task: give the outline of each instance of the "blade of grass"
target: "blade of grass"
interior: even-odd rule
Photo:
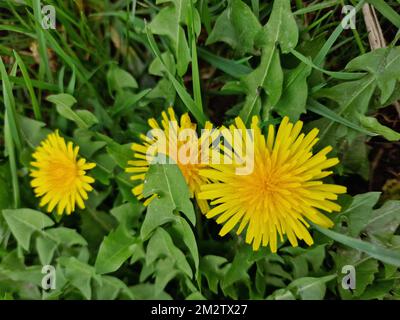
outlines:
[[[332,33],[318,53],[314,60],[314,64],[318,66],[322,66],[322,64],[325,58],[330,51],[330,50],[344,29],[341,23],[338,24],[338,25]],[[365,3],[365,0],[362,0],[356,5],[355,10],[357,12],[361,9],[363,4]]]
[[[374,6],[379,12],[398,28],[400,28],[400,15],[391,7],[385,1],[381,0],[367,0],[367,2]]]
[[[312,12],[317,11],[331,7],[336,5],[339,4],[340,1],[336,0],[331,0],[333,1],[325,1],[321,3],[318,3],[314,5],[307,6],[298,10],[297,10],[292,14],[297,15],[301,15]]]
[[[14,97],[12,91],[12,87],[2,59],[0,56],[0,72],[2,80],[2,88],[4,101],[5,109],[8,113],[8,124],[10,128],[11,136],[13,139],[17,148],[19,151],[22,149],[22,145],[19,127],[17,121],[17,113],[15,107],[15,102]]]
[[[330,109],[313,99],[309,99],[307,107],[308,110],[313,112],[324,117],[333,121],[344,125],[369,136],[377,136],[377,134],[373,132],[367,130],[363,128],[340,116]]]
[[[20,69],[27,88],[28,92],[30,96],[33,109],[35,118],[40,121],[42,118],[40,109],[37,98],[34,91],[31,80],[25,65],[23,61],[16,51],[14,51],[14,55],[16,59],[16,61]]]
[[[199,56],[201,58],[222,71],[238,79],[250,73],[252,69],[246,66],[235,61],[230,60],[216,55],[203,48],[198,48]]]
[[[189,20],[188,23],[190,36],[191,48],[192,80],[194,99],[195,102],[199,111],[203,113],[202,99],[201,92],[200,79],[200,75],[198,63],[197,50],[197,39],[194,27],[194,9],[193,0],[190,0]]]
[[[50,91],[58,91],[58,86],[53,84],[47,83],[48,82],[32,79],[31,80],[32,86],[35,88]],[[9,78],[9,80],[15,84],[22,86],[26,85],[25,84],[25,80],[23,78],[19,77],[15,77],[10,75]],[[0,73],[0,79],[2,78]]]
[[[20,205],[20,196],[18,178],[17,172],[17,168],[15,152],[14,143],[9,123],[9,115],[7,109],[5,113],[4,131],[5,145],[9,159],[13,191],[14,208],[18,208]]]
[[[331,230],[326,229],[318,226],[310,222],[313,227],[321,233],[334,240],[352,248],[360,251],[365,253],[374,258],[381,261],[395,266],[400,267],[400,253],[393,250],[364,241],[346,236]]]
[[[304,63],[319,71],[320,71],[332,77],[332,78],[344,80],[352,80],[359,79],[365,75],[366,75],[366,73],[360,72],[356,73],[352,72],[339,72],[329,71],[322,68],[313,63],[311,60],[299,52],[293,49],[291,52],[294,56]]]

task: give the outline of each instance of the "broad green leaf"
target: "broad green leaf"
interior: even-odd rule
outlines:
[[[158,228],[151,237],[147,246],[146,253],[146,264],[149,265],[155,262],[158,258],[163,257],[167,257],[174,261],[177,268],[186,274],[190,279],[193,275],[192,270],[185,257],[181,250],[175,246],[171,237],[163,228]]]
[[[297,121],[302,113],[306,113],[306,104],[308,96],[308,88],[307,79],[311,72],[311,67],[310,67],[302,63],[294,69],[289,71],[285,76],[282,94],[281,98],[277,104],[274,108],[281,116],[288,116],[291,121]]]
[[[202,48],[198,48],[199,57],[206,61],[215,67],[236,78],[239,78],[246,75],[252,71],[252,69],[243,64],[239,62],[224,58],[216,55],[209,51]]]
[[[173,55],[169,52],[168,51],[161,54],[162,61],[157,57],[154,59],[150,65],[148,70],[150,74],[155,75],[162,77],[164,76],[165,71],[165,67],[173,74],[175,74],[176,70],[174,69],[176,68],[175,61]]]
[[[322,278],[308,277],[300,278],[295,280],[289,284],[288,289],[293,292],[295,296],[299,297],[302,300],[321,300],[324,298],[326,290],[326,283],[330,281],[336,277],[336,275],[329,275]]]
[[[279,289],[267,297],[267,300],[296,300],[296,299],[292,292],[289,290],[285,288],[283,289]]]
[[[173,260],[172,260],[168,258],[166,259],[161,259],[156,262],[155,281],[155,295],[157,295],[161,293],[169,282],[173,279],[179,274],[179,269],[178,271],[176,267],[174,267]]]
[[[148,207],[146,215],[141,230],[141,238],[146,240],[150,233],[158,227],[168,222],[173,222],[176,218],[173,211],[179,211],[185,214],[185,215],[194,226],[195,222],[195,215],[192,203],[189,199],[190,195],[186,182],[178,166],[174,164],[151,164],[147,173],[143,193],[146,198],[156,193],[158,196],[151,201]]]
[[[195,291],[197,292],[192,293],[185,298],[185,300],[207,300],[199,291]]]
[[[92,291],[91,282],[93,278],[101,285],[101,278],[95,273],[95,269],[91,266],[78,260],[77,258],[73,257],[60,257],[58,260],[60,264],[65,268],[64,273],[66,278],[71,284],[74,287],[79,291],[80,291],[85,299],[90,300],[92,296]]]
[[[115,231],[111,231],[109,235],[105,237],[99,249],[95,264],[96,273],[100,274],[109,273],[113,272],[119,269],[122,264],[132,255],[136,239],[130,235],[128,233],[124,227],[120,226]]]
[[[172,300],[172,297],[164,291],[156,294],[155,286],[154,284],[146,283],[142,283],[144,284],[140,284],[130,287],[129,289],[134,296],[139,300],[149,300],[153,299],[158,300]]]
[[[12,233],[19,243],[25,250],[29,250],[30,241],[32,234],[36,231],[41,231],[47,227],[52,226],[54,223],[49,217],[41,212],[26,208],[22,209],[8,209],[2,211],[4,217]]]
[[[74,122],[81,128],[87,129],[94,125],[98,123],[98,119],[90,112],[87,110],[78,110],[74,111],[71,107],[77,102],[75,98],[69,94],[61,93],[63,94],[51,95],[46,98],[49,102],[55,103],[56,107],[58,113],[65,118]]]
[[[395,83],[400,80],[400,47],[394,47],[392,48],[381,48],[357,57],[348,63],[345,69],[352,70],[361,70],[368,71],[368,73],[372,74],[377,85],[381,91],[381,104],[385,103],[392,93],[395,87]]]
[[[240,56],[246,53],[253,53],[254,41],[257,34],[261,29],[261,26],[258,20],[250,8],[245,3],[240,0],[234,0],[229,3],[228,7],[217,19],[213,29],[207,40],[206,45],[212,44],[218,41],[222,41],[228,43],[237,53]]]
[[[369,72],[365,76],[357,80],[344,82],[338,84],[330,88],[320,90],[315,93],[315,97],[322,97],[330,99],[337,102],[338,106],[336,113],[351,121],[359,121],[359,114],[364,115],[368,112],[371,99],[377,87],[380,89],[380,104],[384,105],[391,96],[399,79],[400,51],[399,47],[393,48],[381,48],[357,57],[348,63],[346,67],[349,70],[361,70]],[[324,137],[332,127],[332,123],[330,123],[321,131],[320,138]]]
[[[249,268],[254,263],[250,259],[252,253],[251,250],[252,250],[250,246],[242,246],[236,253],[232,263],[230,267],[227,271],[223,280],[222,285],[223,287],[227,287],[234,283],[238,281],[244,281],[246,282],[250,280],[249,274],[247,273]]]
[[[41,261],[43,265],[49,264],[53,258],[54,253],[57,248],[61,245],[65,247],[71,247],[75,245],[84,246],[88,245],[86,241],[76,230],[63,227],[59,227],[57,228],[53,228],[47,229],[43,232],[41,236],[37,238],[36,245],[37,250]]]
[[[257,37],[258,46],[262,47],[269,42],[279,45],[282,53],[288,53],[296,47],[298,41],[299,33],[297,25],[291,10],[291,5],[289,0],[274,1],[271,14],[267,24],[262,29]]]
[[[205,256],[201,257],[199,267],[200,271],[205,277],[207,281],[210,290],[214,293],[218,294],[218,284],[223,278],[225,273],[222,266],[228,262],[226,258],[218,256],[210,255]]]
[[[141,215],[145,208],[141,203],[126,203],[122,205],[111,209],[110,213],[117,219],[121,226],[123,226],[128,230],[132,229],[133,228],[138,225],[138,221]]]
[[[36,249],[38,253],[40,261],[43,265],[49,265],[51,262],[53,258],[56,248],[57,250],[58,243],[53,240],[49,238],[44,236],[41,236],[37,238],[36,243]]]
[[[45,123],[31,119],[26,117],[20,116],[19,121],[21,128],[22,137],[24,138],[24,141],[28,143],[31,148],[34,148],[38,146],[42,140],[44,140],[46,137],[51,131],[47,129],[44,128],[45,124]]]
[[[290,256],[286,255],[282,257],[293,267],[293,274],[294,278],[298,278],[307,276],[311,270],[310,271],[309,264],[312,268],[312,271],[317,272],[319,271],[321,267],[325,257],[325,249],[326,245],[322,244],[317,246],[305,249],[298,247],[287,247],[280,249],[280,252],[290,254]]]
[[[365,228],[368,233],[379,235],[388,233],[392,234],[396,231],[400,224],[400,201],[396,200],[388,200],[383,206],[378,209],[374,210],[370,218],[366,223]]]
[[[105,275],[101,277],[101,285],[94,281],[93,292],[93,298],[97,300],[115,300],[119,295],[123,291],[129,290],[125,283],[119,279],[115,277]]]
[[[349,231],[349,235],[353,237],[358,237],[361,231],[365,229],[366,222],[370,220],[373,214],[373,208],[378,201],[381,193],[379,192],[368,192],[370,193],[361,194],[354,196],[351,204],[341,215],[345,216]]]
[[[115,91],[120,91],[124,89],[125,88],[138,88],[138,85],[134,77],[128,72],[127,71],[120,68],[115,65],[112,65],[107,74],[107,79],[108,87],[110,92]]]
[[[173,229],[178,233],[189,250],[195,264],[195,268],[196,272],[198,270],[199,262],[199,255],[195,236],[193,232],[193,231],[188,223],[185,219],[181,217],[177,217],[177,218],[174,223],[173,222],[172,229]]]

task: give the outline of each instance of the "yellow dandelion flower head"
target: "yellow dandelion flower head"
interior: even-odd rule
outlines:
[[[42,197],[40,203],[40,207],[47,205],[47,211],[52,212],[57,206],[57,213],[60,215],[65,212],[68,214],[75,211],[76,203],[81,209],[85,208],[84,201],[88,199],[88,192],[94,190],[90,184],[94,182],[93,178],[86,175],[86,171],[95,167],[95,163],[87,163],[84,158],[78,158],[79,147],[70,142],[66,143],[65,140],[57,131],[48,135],[46,139],[42,141],[40,146],[38,146],[32,156],[35,160],[31,162],[32,167],[30,175],[33,178],[31,184],[37,197]]]
[[[162,142],[160,138],[151,134],[149,135],[140,134],[141,143],[132,143],[132,149],[134,152],[134,160],[128,161],[128,166],[125,172],[132,173],[131,180],[141,182],[131,190],[138,199],[144,199],[143,192],[145,176],[153,159],[161,153],[165,154],[173,163],[177,164],[188,186],[191,198],[195,197],[200,209],[203,213],[207,212],[209,208],[207,200],[198,199],[198,194],[200,191],[200,186],[207,182],[207,178],[200,176],[199,170],[208,166],[200,159],[202,156],[201,147],[207,144],[207,148],[212,141],[211,138],[217,134],[216,129],[210,136],[191,139],[181,139],[182,134],[188,129],[186,132],[195,132],[196,128],[196,124],[192,123],[188,113],[183,114],[178,123],[174,110],[170,107],[167,111],[162,112],[161,128],[158,122],[153,118],[147,121],[152,130],[161,130],[165,136]],[[196,149],[197,152],[190,154],[184,162],[180,156],[183,145],[189,145],[189,149]],[[205,129],[212,131],[212,124],[208,121],[205,125]],[[148,205],[153,198],[158,195],[153,195],[145,200],[144,204]],[[149,149],[155,146],[158,141],[158,147],[154,148],[153,153]],[[196,157],[196,161],[192,161],[192,157]]]
[[[252,244],[253,250],[258,250],[260,246],[270,246],[271,252],[276,252],[278,234],[282,242],[285,234],[293,247],[298,245],[298,239],[304,240],[308,245],[313,245],[313,240],[308,230],[309,224],[305,218],[320,226],[327,227],[332,227],[334,223],[319,210],[331,212],[340,210],[340,206],[331,200],[337,200],[337,194],[346,193],[346,188],[338,185],[325,183],[320,180],[334,172],[324,170],[335,165],[339,162],[337,158],[328,159],[327,154],[333,149],[329,146],[324,148],[314,155],[312,149],[317,142],[318,129],[314,128],[307,134],[301,133],[303,123],[299,121],[293,125],[286,116],[282,121],[276,133],[273,125],[269,125],[267,139],[262,133],[258,123],[258,117],[253,117],[251,125],[251,133],[250,138],[255,149],[252,154],[253,168],[252,172],[246,175],[238,175],[234,169],[239,163],[213,165],[208,169],[201,170],[200,174],[204,177],[209,179],[210,183],[202,186],[199,198],[212,200],[213,207],[207,214],[208,219],[218,216],[216,222],[224,225],[220,231],[221,236],[225,235],[238,225],[236,232],[239,236],[247,226],[245,238],[246,243]],[[247,129],[240,118],[235,118],[235,124],[230,127],[241,130]],[[245,145],[245,133],[242,145]]]

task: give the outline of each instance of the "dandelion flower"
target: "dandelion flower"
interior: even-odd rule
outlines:
[[[57,206],[57,212],[60,216],[64,211],[68,214],[75,211],[76,203],[81,209],[85,208],[84,201],[88,199],[88,192],[94,190],[90,184],[94,182],[93,178],[86,175],[86,171],[95,167],[95,163],[88,163],[82,158],[78,159],[79,146],[74,147],[72,142],[66,143],[63,137],[62,138],[57,131],[49,134],[33,154],[35,161],[31,162],[32,167],[30,175],[33,178],[31,184],[37,197],[41,197],[40,207],[47,205],[47,211],[52,212]]]
[[[254,143],[254,162],[253,171],[246,175],[237,175],[234,169],[237,163],[230,164],[211,165],[210,169],[201,170],[200,175],[209,179],[210,183],[202,187],[198,198],[212,200],[213,207],[207,214],[208,219],[218,216],[216,222],[223,225],[219,235],[224,236],[238,225],[236,232],[239,236],[247,226],[245,239],[246,243],[252,244],[253,250],[258,250],[260,246],[270,246],[272,252],[276,252],[278,234],[281,242],[285,234],[293,247],[298,245],[298,239],[304,240],[306,244],[313,245],[313,240],[308,230],[309,225],[306,218],[316,224],[327,228],[333,226],[333,222],[320,211],[332,212],[341,210],[339,205],[331,200],[337,200],[337,194],[346,193],[346,188],[338,185],[325,183],[320,180],[333,172],[324,170],[335,165],[339,162],[337,158],[328,159],[326,155],[333,149],[329,146],[324,148],[314,155],[312,149],[317,142],[318,129],[314,128],[307,135],[301,133],[302,125],[301,120],[292,125],[287,117],[283,119],[276,134],[273,126],[269,125],[267,138],[262,134],[258,124],[258,117],[253,117],[251,127],[253,131],[250,137]],[[236,118],[235,123],[230,129],[246,130],[245,126],[240,118]]]
[[[192,123],[188,114],[186,113],[182,115],[178,124],[173,108],[168,108],[168,114],[163,110],[162,115],[161,128],[154,118],[149,119],[148,123],[151,128],[162,130],[165,136],[164,147],[160,150],[165,150],[165,155],[175,163],[176,163],[185,179],[188,186],[191,198],[195,198],[202,213],[204,213],[210,209],[206,200],[201,200],[197,197],[200,190],[200,186],[207,182],[207,178],[200,176],[199,171],[207,166],[206,161],[202,161],[201,146],[205,145],[209,146],[211,139],[215,134],[210,135],[210,137],[191,140],[185,140],[179,139],[180,134],[186,129],[190,132],[195,132],[196,128],[196,124]],[[134,152],[134,160],[128,162],[128,167],[125,172],[132,173],[131,180],[138,180],[141,182],[131,190],[138,199],[143,199],[144,178],[149,168],[150,163],[161,151],[157,150],[158,154],[151,155],[149,149],[150,147],[155,145],[159,138],[142,134],[140,136],[142,143],[132,143],[132,149]],[[179,156],[179,152],[182,145],[193,143],[190,147],[198,151],[191,157],[198,157],[195,162],[190,160],[184,164]],[[148,205],[153,198],[158,195],[153,195],[145,200],[144,204]],[[212,130],[212,123],[207,122],[204,129]],[[177,150],[178,152],[171,152],[171,150]],[[172,135],[179,138],[171,137]]]

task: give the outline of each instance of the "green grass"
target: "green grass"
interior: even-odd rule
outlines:
[[[400,299],[399,267],[400,183],[398,175],[398,115],[393,104],[400,99],[399,2],[394,0],[340,1],[177,0],[169,1],[94,1],[30,0],[25,2],[9,0],[0,2],[0,116],[0,298],[35,299],[278,299],[283,297],[301,299]],[[180,115],[187,112],[200,130],[208,120],[217,125],[229,126],[237,115],[249,124],[253,115],[261,116],[262,128],[279,123],[284,116],[303,121],[305,132],[316,126],[320,131],[317,150],[329,144],[341,162],[328,182],[348,186],[349,193],[338,198],[343,212],[330,216],[336,224],[332,231],[311,226],[315,244],[308,248],[302,241],[296,249],[283,240],[276,254],[265,248],[256,252],[233,232],[224,237],[217,236],[221,227],[213,220],[200,215],[195,203],[192,211],[185,184],[177,168],[156,168],[147,177],[146,185],[176,201],[159,203],[162,209],[144,206],[130,193],[134,184],[124,169],[133,155],[129,145],[149,130],[147,118],[161,119],[161,112],[171,106]],[[79,146],[81,155],[97,165],[92,174],[96,182],[85,209],[61,218],[40,208],[30,185],[29,173],[32,151],[54,129]],[[361,8],[366,2],[374,6],[388,47],[371,52]],[[55,291],[44,292],[37,281],[43,264],[52,264],[63,274]],[[350,293],[341,287],[342,267],[351,264],[362,276],[357,279],[358,289]],[[41,24],[41,3],[56,7],[56,30],[42,29]],[[341,8],[346,3],[356,7],[356,30],[343,30]],[[319,288],[300,294],[303,288]],[[388,285],[384,288],[378,284],[383,281]]]

